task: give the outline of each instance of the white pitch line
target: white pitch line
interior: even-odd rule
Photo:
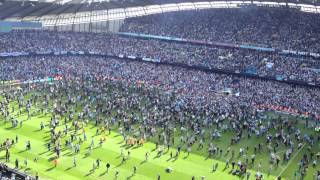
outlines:
[[[280,173],[276,178],[282,175],[282,174],[287,168],[291,163],[291,160],[292,162],[301,151],[304,147],[306,144],[304,144],[293,157],[289,160],[288,164],[284,167]]]

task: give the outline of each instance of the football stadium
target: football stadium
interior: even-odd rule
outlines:
[[[320,0],[265,0],[259,1],[175,0],[0,0],[0,180],[238,180],[320,180]]]

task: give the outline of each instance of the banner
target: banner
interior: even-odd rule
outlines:
[[[2,81],[0,81],[0,85],[5,86],[15,85],[26,84],[37,83],[50,82],[62,80],[62,76],[58,75],[54,76],[56,77],[49,77],[41,79],[28,80],[24,81],[18,80]]]
[[[315,58],[320,58],[320,53],[310,52],[301,51],[287,50],[282,50],[278,53],[281,54],[288,55],[303,56],[309,56]]]
[[[142,59],[143,61],[154,62],[160,62],[160,60],[159,59],[155,59],[144,57]]]
[[[3,52],[5,53],[0,53],[0,57],[13,57],[22,56],[26,56],[30,54],[26,52],[13,52],[7,53]]]

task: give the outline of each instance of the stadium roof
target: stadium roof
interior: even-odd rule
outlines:
[[[198,0],[160,0],[160,2],[155,0],[141,0],[119,1],[101,1],[97,2],[96,0],[58,0],[24,1],[0,0],[0,20],[25,21],[40,21],[46,26],[50,26],[75,24],[122,19],[139,16],[176,11],[200,9],[221,8],[237,8],[246,5],[264,6],[273,7],[287,7],[300,9],[302,11],[320,13],[320,0],[309,0],[267,1],[218,1],[208,0],[204,1]]]

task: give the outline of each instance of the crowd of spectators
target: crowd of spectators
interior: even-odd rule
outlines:
[[[120,31],[141,33],[176,37],[199,40],[251,44],[282,49],[291,49],[312,52],[320,52],[319,35],[320,18],[319,14],[303,13],[300,10],[272,8],[250,8],[228,9],[209,10],[187,11],[166,13],[134,18],[126,20]]]
[[[168,62],[181,63],[189,65],[195,65],[210,68],[214,68],[228,70],[245,73],[251,70],[252,73],[263,76],[279,76],[284,79],[298,80],[316,84],[320,84],[320,61],[309,59],[281,56],[281,55],[241,49],[229,49],[217,47],[211,47],[160,41],[158,40],[147,40],[123,37],[117,35],[90,33],[56,32],[50,31],[15,31],[10,33],[1,35],[1,41],[5,43],[0,44],[0,52],[18,52],[23,51],[27,52],[62,51],[90,51],[98,53],[106,53],[114,55],[122,54],[127,56],[146,57],[159,60],[163,62]]]

